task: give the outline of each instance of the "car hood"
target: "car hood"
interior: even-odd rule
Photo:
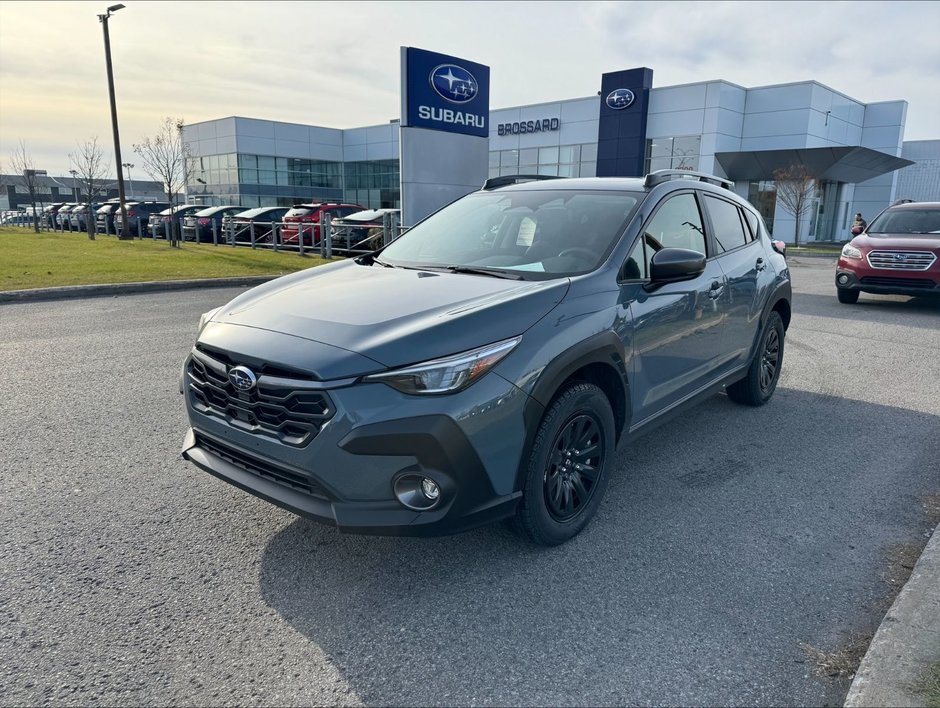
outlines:
[[[568,288],[568,279],[532,282],[519,281],[469,274],[458,274],[364,265],[348,260],[285,276],[248,291],[219,310],[212,322],[274,331],[350,352],[348,366],[332,365],[328,378],[355,376],[386,367],[396,367],[457,353],[523,333],[560,303]],[[271,350],[270,359],[277,362],[277,351]]]
[[[878,233],[880,234],[870,234],[864,233],[854,238],[852,244],[858,247],[864,247],[870,249],[930,250],[935,251],[940,251],[940,234],[927,234],[919,235]]]

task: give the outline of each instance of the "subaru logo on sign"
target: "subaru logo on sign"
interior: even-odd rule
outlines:
[[[629,89],[615,89],[607,96],[606,101],[607,106],[615,110],[619,110],[624,109],[632,105],[635,99],[634,93]]]
[[[257,379],[254,373],[246,367],[242,366],[233,367],[229,372],[229,379],[236,388],[241,391],[249,391],[256,385]]]
[[[443,64],[434,68],[429,76],[430,83],[435,92],[441,97],[450,102],[458,104],[464,104],[469,102],[477,95],[479,87],[477,81],[469,71],[455,64]]]

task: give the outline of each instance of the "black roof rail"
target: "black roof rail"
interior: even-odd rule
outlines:
[[[559,176],[543,175],[508,175],[490,178],[485,181],[481,189],[487,191],[514,184],[531,181],[535,181],[555,179],[559,179]]]
[[[891,204],[892,207],[898,205],[910,203],[914,203],[914,199],[903,198],[905,199],[899,199],[895,201]]]
[[[645,176],[644,187],[651,188],[659,184],[670,181],[677,178],[693,178],[697,180],[723,187],[729,190],[733,190],[734,182],[717,176],[706,173],[686,170],[666,169],[662,169],[651,173]]]

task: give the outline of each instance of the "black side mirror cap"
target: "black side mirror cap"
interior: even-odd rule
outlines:
[[[650,273],[651,285],[656,285],[693,279],[705,271],[706,263],[706,256],[699,252],[687,249],[677,248],[663,248],[653,255],[650,265]]]

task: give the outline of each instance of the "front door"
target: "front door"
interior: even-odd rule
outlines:
[[[633,326],[633,375],[631,393],[635,423],[639,423],[675,405],[717,378],[719,369],[727,359],[723,338],[726,321],[724,307],[727,300],[726,277],[717,261],[709,257],[704,273],[691,280],[650,288],[648,279],[650,259],[659,248],[678,247],[695,250],[708,256],[704,225],[695,195],[691,191],[666,198],[649,220],[624,269],[622,301],[630,303]]]

